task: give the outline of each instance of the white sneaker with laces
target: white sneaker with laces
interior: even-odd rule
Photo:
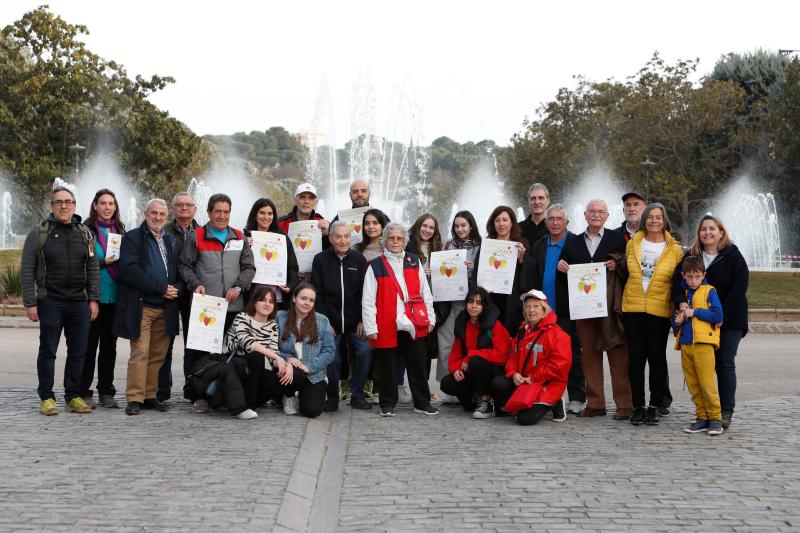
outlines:
[[[251,409],[247,409],[234,416],[238,419],[247,420],[259,417],[257,413]]]
[[[586,404],[582,402],[576,400],[572,400],[567,403],[567,412],[573,414],[577,415],[585,408]]]
[[[287,397],[289,396],[283,396],[283,406],[284,414],[288,416],[298,415],[298,398],[295,396]]]

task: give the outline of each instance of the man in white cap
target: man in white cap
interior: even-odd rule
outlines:
[[[297,188],[294,195],[295,205],[289,213],[279,218],[277,222],[280,230],[285,233],[288,233],[289,224],[297,221],[318,220],[323,237],[328,235],[329,223],[320,214],[316,213],[315,208],[318,200],[316,187],[310,183],[302,183]],[[323,239],[324,244],[328,239]]]

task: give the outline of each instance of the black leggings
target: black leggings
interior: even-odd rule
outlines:
[[[309,418],[315,418],[321,414],[323,405],[326,395],[327,383],[323,380],[317,383],[313,383],[307,378],[307,374],[302,370],[293,366],[293,377],[292,382],[286,385],[280,385],[278,378],[277,373],[267,370],[264,371],[265,381],[267,382],[266,389],[274,394],[278,390],[280,396],[292,396],[297,392],[299,399],[299,409],[300,413]]]
[[[634,407],[641,407],[645,405],[645,367],[649,364],[649,378],[650,400],[649,405],[657,407],[664,405],[668,389],[668,372],[666,356],[666,346],[670,328],[670,319],[656,316],[645,313],[624,313],[623,317],[626,331],[629,339],[629,375],[631,386],[632,403]]]
[[[459,382],[455,380],[452,373],[447,375],[441,380],[440,387],[444,393],[457,397],[465,410],[473,410],[475,406],[474,398],[491,394],[491,382],[495,377],[504,375],[504,367],[495,365],[478,356],[472,356],[469,360],[468,368],[464,375],[464,379]]]

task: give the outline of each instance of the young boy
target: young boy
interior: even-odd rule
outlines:
[[[680,308],[671,322],[677,339],[675,348],[681,351],[682,366],[686,383],[696,408],[696,421],[685,428],[688,433],[708,432],[709,435],[720,435],[723,431],[720,403],[715,372],[715,349],[719,347],[720,333],[717,326],[723,319],[723,311],[716,290],[706,282],[704,265],[702,257],[690,256],[684,260],[682,267],[683,286],[689,306]]]

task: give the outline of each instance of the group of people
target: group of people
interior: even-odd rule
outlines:
[[[672,403],[667,370],[667,339],[672,329],[697,417],[685,430],[718,434],[730,425],[735,405],[735,354],[747,330],[747,265],[718,218],[705,214],[688,249],[672,237],[666,208],[633,190],[622,197],[625,221],[620,228],[605,228],[610,213],[604,200],[591,200],[585,208],[586,231],[570,233],[566,207],[551,201],[547,186],[537,182],[528,189],[529,217],[519,222],[509,206],[495,207],[485,227],[485,237],[507,242],[518,250],[511,294],[490,291],[478,284],[482,236],[470,211],[457,212],[445,240],[436,217],[426,212],[408,229],[371,205],[368,183],[357,179],[349,187],[353,208],[365,208],[360,241],[353,246],[350,226],[337,218],[329,222],[316,212],[317,191],[311,183],[299,185],[291,212],[280,217],[273,201],[262,197],[252,205],[244,229],[230,227],[231,199],[225,194],[212,194],[207,203],[208,224],[197,225],[195,199],[185,191],[172,198],[172,221],[166,201],[154,198],[145,205],[143,224],[125,231],[114,191],[97,191],[85,223],[75,213],[76,201],[71,190],[59,186],[51,192],[51,215],[28,234],[23,250],[21,277],[27,317],[40,323],[40,345],[37,363],[41,414],[58,414],[53,388],[56,352],[63,329],[66,339],[65,398],[69,411],[88,414],[97,406],[117,408],[114,374],[118,336],[130,340],[125,413],[136,416],[142,409],[167,410],[172,388],[172,351],[181,324],[185,344],[193,293],[224,298],[228,303],[223,344],[211,353],[185,348],[183,395],[198,413],[226,407],[234,417],[251,420],[266,403],[283,408],[285,414],[311,417],[339,409],[341,375],[347,372],[351,408],[369,410],[376,399],[382,416],[393,417],[398,401],[409,400],[416,414],[437,415],[439,402],[458,403],[476,419],[507,415],[528,426],[548,417],[560,422],[569,412],[581,417],[607,416],[602,353],[608,357],[616,419],[638,425],[656,425]],[[286,234],[292,221],[317,221],[325,242],[308,272],[301,272],[292,244],[287,244],[286,284],[275,286],[253,283],[256,272],[251,231]],[[607,317],[571,320],[567,273],[571,265],[600,262],[606,271]],[[434,302],[431,289],[431,253],[464,249],[469,285],[464,301]],[[432,394],[428,384],[434,359],[442,397]],[[109,247],[109,239],[121,237],[121,246]],[[97,401],[92,388],[96,369]],[[649,401],[644,390],[648,370]]]

